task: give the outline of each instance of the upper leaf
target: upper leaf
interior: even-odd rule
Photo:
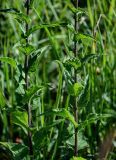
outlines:
[[[28,44],[24,45],[18,47],[19,51],[20,51],[25,54],[28,55],[29,55],[35,51],[35,49],[32,45]]]
[[[40,29],[45,28],[43,29],[48,28],[52,28],[59,27],[65,25],[66,25],[66,23],[62,23],[56,22],[57,23],[47,24],[43,24],[37,25],[31,28],[30,28],[26,34],[27,37],[34,32]]]

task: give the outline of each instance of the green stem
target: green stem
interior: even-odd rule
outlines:
[[[29,56],[25,55],[25,62],[24,66],[25,70],[25,91],[28,89],[29,85],[28,74],[27,69],[28,71],[28,66]],[[28,131],[28,135],[29,149],[29,153],[31,157],[30,158],[31,160],[33,158],[31,158],[33,156],[33,152],[32,139],[32,135],[30,131],[31,130]],[[31,106],[28,102],[26,105],[27,105],[28,111],[28,124],[29,128],[32,126],[32,120],[31,116],[32,118],[31,111]],[[27,17],[29,14],[29,10],[30,0],[26,0],[26,11]],[[27,24],[26,22],[26,32],[28,32],[29,26],[28,22]],[[28,36],[26,39],[26,43],[28,46],[29,41]]]
[[[75,129],[75,142],[74,151],[74,155],[77,156],[78,154],[78,131],[76,127]],[[76,122],[78,122],[78,110],[77,101],[77,97],[75,97],[74,112],[74,117]],[[77,34],[78,30],[78,22],[77,13],[74,13],[74,25],[75,31]],[[74,56],[77,57],[77,51],[78,53],[77,48],[77,42],[78,41],[74,40]],[[75,83],[77,82],[77,71],[76,70],[74,71]],[[75,8],[78,8],[78,0],[75,0],[74,2]]]

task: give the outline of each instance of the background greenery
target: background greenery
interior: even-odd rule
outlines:
[[[80,0],[78,10],[73,4],[73,0],[34,0],[30,7],[29,17],[26,16],[26,6],[25,1],[13,0],[0,0],[0,142],[0,160],[10,159],[25,160],[31,159],[28,153],[28,129],[32,134],[32,139],[34,156],[31,157],[36,160],[74,160],[74,138],[75,128],[78,127],[78,155],[88,160],[100,159],[104,158],[110,160],[116,159],[116,143],[115,139],[116,135],[115,125],[116,119],[116,65],[116,51],[115,47],[116,35],[116,4],[115,0]],[[29,66],[27,71],[29,82],[29,87],[25,91],[25,70],[24,68],[25,54],[29,56]],[[32,110],[32,127],[28,126],[28,114],[26,104],[31,104]],[[74,106],[75,97],[77,97],[78,111],[78,123],[74,119]],[[76,11],[78,18],[78,33],[74,30],[74,15]],[[73,51],[75,41],[77,41],[78,55],[76,58]],[[25,23],[29,23],[29,29],[28,33],[25,32]],[[77,83],[74,82],[74,69],[77,73]],[[29,45],[25,46],[25,40],[27,36],[29,40]]]

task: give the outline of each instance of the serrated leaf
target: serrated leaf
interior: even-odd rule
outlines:
[[[95,40],[92,36],[85,34],[80,33],[76,33],[74,39],[77,40],[81,40],[79,39],[83,40],[90,41],[95,41]]]
[[[85,79],[85,83],[84,88],[81,94],[80,94],[78,102],[79,106],[84,107],[87,105],[90,99],[90,94],[89,87],[90,89],[89,82],[89,76],[87,75]]]
[[[17,64],[16,66],[16,62],[13,58],[5,57],[0,57],[0,61],[3,62],[10,64],[12,67],[16,68]]]
[[[31,28],[30,28],[26,34],[27,37],[34,32],[43,28],[45,29],[46,28],[53,28],[63,26],[67,24],[65,23],[61,23],[55,22],[57,23],[47,24],[43,24],[37,25]]]
[[[12,8],[8,9],[4,9],[0,10],[0,12],[7,13],[14,15],[16,18],[16,19],[20,19],[20,21],[22,21],[23,23],[23,21],[27,23],[29,23],[30,19],[28,16],[22,13],[16,9],[15,8]]]
[[[18,47],[19,51],[20,51],[25,54],[28,55],[29,55],[35,51],[35,49],[32,45],[28,44],[27,45],[21,46]]]
[[[77,69],[81,67],[81,61],[77,58],[71,58],[64,61],[66,62],[63,63],[65,67],[72,67],[77,70]]]
[[[26,134],[28,133],[28,116],[27,112],[23,111],[24,112],[20,111],[14,111],[12,114],[12,119],[13,123],[19,126],[23,129]]]
[[[72,12],[74,13],[83,14],[87,14],[88,16],[88,13],[86,9],[84,7],[84,9],[79,7],[77,8],[73,7],[75,6],[70,4],[68,5]]]
[[[43,89],[43,86],[33,86],[29,88],[28,89],[22,99],[22,103],[25,104],[28,102],[29,102],[29,101],[36,93],[42,89]]]
[[[29,60],[29,64],[28,71],[30,72],[34,72],[36,70],[37,62],[36,64],[38,57],[37,53],[36,56],[35,54],[32,58],[31,56]]]
[[[0,145],[5,147],[8,152],[9,150],[12,154],[12,157],[10,157],[14,160],[19,160],[25,158],[23,157],[27,157],[28,153],[28,147],[23,144],[19,144],[7,142],[0,142]]]
[[[42,115],[46,114],[53,115],[55,114],[56,115],[64,118],[67,119],[72,122],[76,129],[78,126],[78,125],[76,121],[75,121],[73,116],[67,109],[63,108],[61,109],[54,109],[50,111],[46,112],[40,115]]]
[[[73,25],[72,24],[68,24],[67,26],[68,30],[70,30],[73,34],[75,31],[75,29]]]
[[[90,54],[88,55],[87,55],[80,60],[82,61],[80,62],[85,63],[91,60],[92,59],[96,58],[100,55],[94,54]]]
[[[74,94],[75,96],[79,96],[79,95],[81,92],[83,87],[82,86],[80,83],[75,83],[73,86]]]
[[[34,145],[34,149],[38,149],[37,150],[40,148],[41,148],[42,143],[45,141],[46,137],[47,136],[45,136],[52,127],[54,127],[64,121],[63,119],[60,119],[55,121],[51,124],[49,124],[45,127],[40,128],[38,131],[36,131],[33,137]]]

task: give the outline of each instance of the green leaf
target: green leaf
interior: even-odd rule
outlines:
[[[23,21],[27,23],[31,22],[30,21],[30,18],[26,15],[22,13],[16,9],[15,8],[12,8],[8,9],[4,9],[0,10],[0,12],[7,13],[14,15],[16,18],[17,19],[23,22]]]
[[[50,129],[53,127],[54,127],[64,121],[63,119],[60,119],[55,121],[51,123],[53,124],[47,124],[47,126],[41,128],[37,131],[34,133],[33,139],[34,145],[34,149],[39,150],[42,146],[42,144],[43,146],[46,140],[46,136],[44,136],[48,134]]]
[[[86,107],[90,99],[90,91],[89,80],[89,76],[87,75],[85,79],[85,83],[84,88],[81,93],[79,97],[79,98],[78,102],[79,106],[84,107]]]
[[[27,33],[26,34],[27,37],[34,32],[41,29],[49,28],[53,28],[62,26],[66,25],[66,23],[62,23],[56,22],[57,23],[47,24],[41,24],[33,27],[29,29]]]
[[[9,12],[13,13],[11,12],[18,13],[20,12],[15,8],[11,8],[9,9],[0,9],[0,12],[6,13],[8,12],[11,13]]]
[[[81,129],[84,130],[82,129],[91,124],[93,124],[98,123],[96,122],[104,119],[105,119],[106,122],[108,120],[106,119],[112,118],[112,115],[108,113],[109,114],[96,114],[90,113],[92,114],[89,114],[85,121],[84,121],[78,125],[79,131],[81,131]],[[113,116],[113,118],[114,118],[114,117]]]
[[[12,67],[16,68],[17,64],[16,66],[16,62],[13,58],[5,57],[0,57],[0,61],[3,62],[10,64]]]
[[[18,47],[19,51],[20,51],[25,54],[28,55],[29,55],[35,51],[35,49],[32,45],[28,44],[26,45],[20,46]]]
[[[96,58],[100,55],[94,54],[89,54],[87,55],[81,59],[81,63],[85,63],[91,60],[92,59]]]
[[[12,113],[12,117],[13,123],[19,126],[23,129],[26,134],[28,133],[28,116],[27,112],[23,111],[24,112],[20,111],[15,111]]]
[[[29,102],[29,101],[36,93],[42,89],[43,89],[43,86],[33,86],[29,88],[28,89],[22,99],[22,103],[25,104],[28,102]]]
[[[0,108],[3,108],[5,106],[6,102],[5,98],[2,92],[1,87],[0,89]]]
[[[74,94],[75,96],[79,96],[80,92],[81,93],[83,86],[79,83],[75,83],[73,86]]]
[[[64,61],[66,62],[63,63],[65,67],[72,67],[77,70],[77,69],[81,67],[81,63],[79,59],[77,58],[71,58]]]
[[[93,41],[97,41],[91,36],[86,34],[79,33],[75,33],[74,37],[74,41],[78,41],[81,40],[82,44],[86,46],[91,46],[93,42]]]
[[[90,3],[90,0],[87,0],[88,13],[90,20],[92,28],[94,27],[94,21],[93,10]]]
[[[74,13],[83,14],[87,14],[88,16],[88,13],[86,9],[84,7],[84,9],[79,7],[77,8],[73,7],[75,6],[69,3],[68,5],[72,12]]]
[[[83,88],[83,86],[79,83],[75,83],[73,84],[68,84],[68,93],[73,96],[78,97],[80,94]]]
[[[32,57],[31,56],[29,60],[29,64],[28,71],[30,72],[34,72],[36,69],[38,62],[37,64],[38,55],[37,54]]]
[[[30,3],[30,8],[32,8],[34,3],[34,0],[31,0]]]
[[[69,160],[87,160],[85,158],[79,157],[74,157],[74,156]]]
[[[0,142],[0,145],[5,147],[8,152],[9,150],[12,154],[12,157],[10,157],[14,160],[20,160],[26,157],[27,157],[28,153],[28,147],[22,144],[19,144],[7,142]]]
[[[46,114],[53,115],[55,114],[56,115],[64,118],[67,119],[72,122],[76,129],[78,126],[78,125],[76,121],[75,121],[73,116],[67,109],[61,108],[63,109],[54,109],[51,111],[46,112],[41,114],[42,115]]]
[[[90,41],[95,41],[95,40],[92,36],[85,34],[80,33],[76,33],[74,39],[77,40],[81,40],[79,39],[83,40]]]
[[[72,148],[74,148],[75,142],[74,128],[72,125],[73,124],[69,124],[68,128],[68,132],[70,136],[69,136],[67,140],[66,138],[66,144]],[[78,136],[78,150],[82,150],[88,147],[88,144],[84,135],[83,136],[83,132],[79,132],[81,131],[79,129]]]

